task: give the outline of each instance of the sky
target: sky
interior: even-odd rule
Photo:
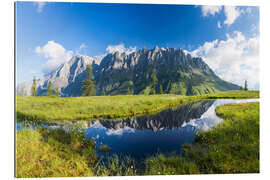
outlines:
[[[61,64],[71,59],[73,55],[80,54],[91,56],[100,56],[114,51],[131,52],[142,48],[153,49],[155,45],[163,47],[183,48],[194,56],[200,56],[214,71],[219,76],[223,79],[239,85],[243,85],[246,79],[250,89],[259,89],[259,8],[254,6],[210,6],[176,5],[132,4],[118,4],[55,2],[16,2],[16,82],[17,84],[27,81],[31,82],[34,76],[40,78],[49,72],[54,70]]]

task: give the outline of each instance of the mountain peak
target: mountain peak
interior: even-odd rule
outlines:
[[[160,48],[156,45],[154,48],[154,52],[157,52],[159,49]]]

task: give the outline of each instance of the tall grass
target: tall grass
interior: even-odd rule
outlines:
[[[21,121],[26,120],[53,121],[76,120],[106,119],[113,119],[132,116],[155,113],[170,107],[178,106],[178,105],[203,99],[232,98],[259,98],[259,91],[229,91],[223,93],[198,96],[184,96],[168,94],[164,95],[133,95],[111,96],[102,96],[80,97],[53,98],[49,97],[24,97],[16,96],[16,107],[17,119]]]
[[[46,129],[28,130],[24,129],[22,131],[16,132],[16,177],[59,177],[106,176],[112,176],[135,175],[137,171],[136,170],[134,160],[128,157],[124,157],[121,161],[117,155],[105,159],[99,158],[96,152],[96,146],[94,141],[85,139],[82,133],[75,131],[69,131],[68,133],[61,129],[50,130]]]
[[[94,175],[93,171],[90,167],[94,165],[94,163],[97,159],[94,147],[94,143],[91,141],[78,141],[81,137],[81,135],[77,133],[76,135],[71,133],[66,133],[62,130],[50,130],[40,129],[38,130],[23,130],[16,133],[16,177],[62,177],[85,176],[90,176]]]

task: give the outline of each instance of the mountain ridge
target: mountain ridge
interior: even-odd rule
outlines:
[[[37,81],[37,91],[38,95],[46,95],[48,82],[50,81],[54,84],[54,88],[59,87],[61,96],[81,96],[81,85],[86,76],[86,71],[87,65],[91,64],[93,68],[93,73],[97,89],[97,95],[100,95],[103,90],[109,95],[127,94],[130,89],[132,94],[149,94],[153,87],[152,82],[152,75],[155,74],[158,80],[155,88],[158,92],[158,87],[162,87],[163,92],[167,93],[187,95],[193,95],[210,93],[229,90],[235,90],[240,88],[239,86],[225,81],[219,78],[205,62],[199,57],[193,57],[183,49],[167,48],[159,48],[156,45],[154,48],[148,50],[144,48],[131,53],[118,52],[109,53],[100,59],[83,55],[76,55],[67,62],[61,65],[55,70]],[[31,89],[28,82],[27,86],[19,85],[18,84],[17,91],[18,94],[24,87],[26,92],[25,95],[31,95]]]

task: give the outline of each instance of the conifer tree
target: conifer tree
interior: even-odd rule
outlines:
[[[153,72],[152,77],[152,85],[155,87],[157,84],[158,80],[155,72],[154,74]]]
[[[127,93],[128,94],[132,94],[131,88],[129,87],[128,86]]]
[[[83,81],[82,90],[82,95],[85,96],[92,96],[96,95],[96,89],[95,82],[93,80],[93,75],[92,66],[90,65],[88,65],[87,70],[87,76],[85,80]]]
[[[56,88],[55,92],[56,90],[55,94],[58,98],[59,94],[59,88],[57,86]]]
[[[158,80],[155,71],[152,75],[152,87],[150,93],[151,94],[156,94],[156,88]]]
[[[37,95],[36,90],[36,80],[34,76],[33,81],[31,89],[31,94],[32,96],[36,96]]]
[[[150,94],[152,95],[156,94],[155,88],[151,88]]]
[[[244,90],[248,90],[248,87],[247,80],[245,80],[244,89]]]
[[[102,89],[101,95],[104,96],[106,95],[105,91],[106,90]]]
[[[51,81],[49,81],[48,86],[47,96],[52,96],[52,85]]]
[[[163,88],[161,84],[160,83],[159,90],[159,94],[163,94]]]

